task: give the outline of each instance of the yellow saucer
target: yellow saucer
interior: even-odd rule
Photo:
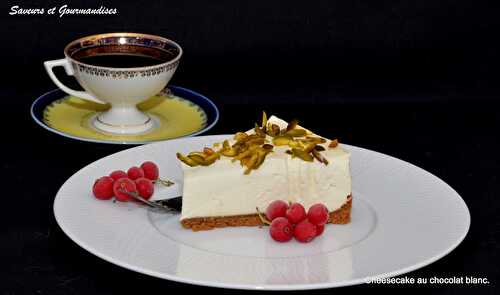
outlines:
[[[99,112],[104,111],[110,107],[88,101],[72,96],[65,96],[55,100],[48,104],[43,111],[43,123],[50,128],[70,137],[97,142],[136,143],[143,143],[181,137],[195,134],[206,130],[208,124],[207,115],[203,108],[191,101],[176,95],[173,93],[165,92],[149,99],[138,105],[139,109],[145,112],[155,120],[156,126],[153,130],[145,134],[123,135],[106,133],[96,129],[90,123],[90,119]],[[213,122],[210,127],[216,122]]]

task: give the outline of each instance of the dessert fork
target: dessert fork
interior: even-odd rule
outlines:
[[[152,208],[171,213],[180,213],[182,206],[182,196],[180,196],[168,199],[155,201],[150,201],[145,199],[136,193],[134,192],[130,192],[123,190],[120,191],[136,200]]]

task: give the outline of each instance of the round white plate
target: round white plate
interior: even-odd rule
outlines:
[[[179,196],[182,190],[182,171],[174,153],[198,150],[228,136],[204,136],[179,139],[136,147],[107,157],[92,163],[75,174],[61,187],[54,201],[54,211],[57,222],[65,233],[80,246],[99,257],[128,269],[161,278],[193,284],[229,288],[282,290],[327,288],[363,283],[372,278],[395,276],[423,267],[441,258],[454,249],[466,236],[470,223],[469,211],[461,197],[446,183],[422,169],[401,160],[376,152],[348,145],[342,146],[352,152],[351,165],[353,197],[352,222],[346,225],[328,225],[323,235],[307,245],[293,241],[283,244],[272,241],[266,228],[250,227],[227,228],[194,233],[181,227],[177,215],[154,213],[136,204],[96,200],[91,193],[91,187],[95,179],[116,169],[125,169],[149,159],[159,163],[161,176],[173,180],[177,185],[155,191],[155,196]]]

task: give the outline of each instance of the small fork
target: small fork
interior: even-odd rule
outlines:
[[[135,192],[130,192],[123,190],[121,190],[121,192],[146,205],[152,208],[158,209],[165,212],[174,213],[178,213],[181,211],[182,207],[182,196],[177,197],[164,200],[152,201],[147,200],[142,197]]]

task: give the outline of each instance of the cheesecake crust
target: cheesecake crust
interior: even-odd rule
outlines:
[[[188,218],[181,221],[182,226],[187,229],[194,231],[210,230],[216,228],[220,228],[234,226],[262,226],[264,225],[257,214],[249,214],[245,215],[226,216],[208,217],[202,217]],[[345,203],[338,209],[329,213],[330,217],[328,223],[339,224],[346,224],[350,222],[352,203],[352,195],[349,195]]]

